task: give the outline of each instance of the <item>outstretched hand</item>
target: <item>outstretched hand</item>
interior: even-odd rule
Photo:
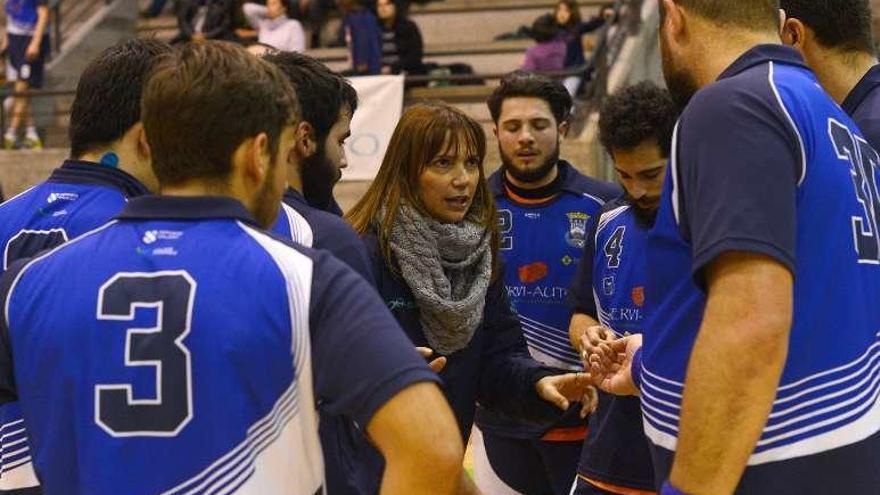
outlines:
[[[563,411],[567,410],[572,402],[580,402],[582,406],[580,413],[581,418],[585,418],[589,414],[594,411],[598,405],[598,394],[588,373],[569,373],[560,375],[548,376],[538,381],[535,386],[537,393],[542,399],[555,405]]]
[[[611,342],[604,342],[599,344],[596,352],[589,355],[589,371],[594,384],[604,391],[616,395],[639,395],[639,391],[633,380],[632,371],[632,360],[635,353],[642,345],[642,334],[637,334],[618,339]]]

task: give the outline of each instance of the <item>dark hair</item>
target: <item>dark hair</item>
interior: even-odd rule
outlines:
[[[573,104],[571,96],[562,84],[545,76],[524,71],[515,71],[505,76],[498,87],[494,90],[488,100],[488,106],[494,122],[498,124],[504,100],[517,97],[532,97],[544,100],[549,106],[558,124],[567,120]]]
[[[233,153],[242,142],[261,133],[267,133],[270,153],[274,158],[278,150],[280,134],[285,126],[294,123],[298,117],[298,107],[295,93],[282,73],[275,67],[248,53],[244,48],[231,43],[217,41],[184,45],[157,65],[145,86],[142,104],[143,121],[152,154],[154,171],[161,185],[178,184],[192,179],[225,180],[231,171]]]
[[[561,0],[557,2],[555,10],[558,10],[560,5],[564,4],[568,7],[570,14],[570,19],[565,25],[561,25],[566,29],[577,29],[582,21],[578,4],[576,0]]]
[[[678,117],[678,111],[668,91],[659,87],[651,82],[646,81],[626,88],[608,97],[603,104],[600,111],[599,126],[600,141],[605,149],[610,153],[614,150],[630,150],[649,140],[654,140],[659,146],[664,157],[669,157],[673,130]]]
[[[553,15],[549,14],[545,14],[537,18],[533,23],[531,29],[532,36],[536,42],[543,43],[551,41],[557,37],[559,33],[559,27]]]
[[[749,29],[757,29],[778,31],[779,25],[779,0],[674,0],[680,6],[719,25],[732,26]],[[666,14],[661,5],[661,18]]]
[[[835,48],[848,52],[860,51],[875,54],[874,41],[872,31],[872,12],[868,0],[780,0],[781,7],[786,13],[787,17],[799,20],[814,32],[818,41],[826,47]]]
[[[323,142],[334,124],[339,120],[340,111],[347,109],[353,114],[357,108],[358,102],[357,93],[346,79],[332,71],[316,59],[296,52],[276,52],[267,54],[263,58],[280,69],[294,86],[304,121],[310,123],[315,129],[317,141]]]
[[[69,137],[71,144],[71,156],[76,159],[88,152],[118,140],[141,119],[141,97],[144,81],[160,57],[171,52],[171,46],[159,40],[134,38],[119,43],[105,50],[87,66],[80,77],[71,110],[69,129]]]
[[[419,196],[419,178],[428,164],[440,153],[465,151],[479,162],[479,178],[469,216],[473,221],[482,225],[491,235],[491,249],[493,260],[493,281],[502,273],[499,256],[500,235],[494,198],[487,183],[484,162],[487,148],[484,130],[480,124],[461,110],[445,103],[424,103],[412,106],[405,111],[395,129],[377,174],[367,191],[345,217],[359,234],[376,233],[383,258],[388,266],[394,267],[392,251],[390,245],[391,230],[395,224],[400,205],[407,204],[428,215]]]

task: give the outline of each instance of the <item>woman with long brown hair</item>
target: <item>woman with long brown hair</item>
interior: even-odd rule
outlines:
[[[511,309],[504,287],[498,253],[500,236],[493,196],[487,186],[483,165],[487,141],[481,125],[456,108],[443,104],[422,104],[406,110],[394,133],[377,177],[359,203],[349,212],[348,219],[363,237],[373,260],[379,293],[415,345],[429,347],[448,360],[440,375],[465,441],[470,433],[477,399],[483,404],[494,404],[514,416],[528,419],[559,415],[548,403],[565,410],[569,403],[585,399],[585,411],[593,407],[593,394],[585,374],[556,375],[529,356],[518,319]]]

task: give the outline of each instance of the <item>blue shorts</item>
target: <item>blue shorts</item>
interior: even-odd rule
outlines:
[[[45,35],[41,41],[40,52],[37,58],[32,61],[28,61],[26,57],[27,48],[31,42],[32,36],[24,35],[16,35],[10,34],[8,37],[9,41],[7,49],[7,79],[10,81],[22,81],[27,83],[29,88],[38,89],[43,86],[45,61],[48,56],[50,47],[49,36]]]

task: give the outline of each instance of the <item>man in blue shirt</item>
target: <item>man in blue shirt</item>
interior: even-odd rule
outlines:
[[[613,159],[618,178],[625,191],[625,196],[605,204],[586,242],[585,249],[569,291],[569,299],[574,311],[569,331],[573,347],[582,355],[593,353],[597,346],[620,335],[642,333],[650,295],[645,292],[648,270],[645,260],[645,244],[659,204],[677,111],[667,91],[646,81],[609,96],[601,107],[599,125],[601,143]],[[648,444],[643,431],[639,399],[632,397],[621,397],[600,393],[599,408],[590,417],[590,429],[581,457],[574,495],[613,494],[633,495],[654,493],[654,474]]]
[[[322,494],[324,478],[317,428],[317,408],[356,417],[387,460],[384,490],[395,493],[455,493],[460,479],[462,447],[452,414],[435,383],[437,379],[411,347],[375,293],[361,277],[329,255],[294,246],[261,230],[275,221],[285,183],[284,169],[297,121],[295,95],[281,72],[231,43],[205,43],[184,46],[155,69],[143,92],[143,119],[162,196],[132,199],[116,220],[49,253],[14,265],[0,282],[0,299],[5,310],[0,321],[0,385],[3,401],[19,399],[30,434],[34,465],[47,493],[76,494],[159,493]],[[434,428],[418,428],[427,420]]]
[[[565,303],[566,292],[582,252],[586,236],[603,204],[621,193],[616,186],[587,177],[559,157],[561,137],[567,132],[572,100],[564,85],[545,77],[523,72],[514,72],[503,79],[487,103],[495,124],[503,166],[488,179],[497,203],[502,238],[500,249],[505,265],[505,289],[522,326],[531,355],[544,366],[565,371],[577,371],[583,369],[578,354],[569,345],[567,329],[571,313]],[[494,408],[478,408],[476,421],[482,435],[475,440],[475,472],[477,485],[486,493],[503,493],[512,489],[518,493],[567,494],[576,471],[576,464],[586,433],[586,426],[579,407],[574,407],[563,417],[545,424],[519,421]]]
[[[49,20],[48,0],[5,0],[6,30],[0,50],[5,51],[7,56],[7,80],[14,82],[14,90],[19,93],[32,89],[42,88],[44,76],[44,65],[50,49],[48,28]],[[26,121],[24,147],[32,149],[42,149],[42,143],[35,126],[33,116],[29,114],[29,99],[25,95],[14,98],[12,114],[9,125],[4,135],[4,149],[12,149],[18,145],[18,131],[22,123]]]
[[[685,108],[674,135],[671,162],[655,225],[648,238],[650,308],[642,348],[639,336],[625,338],[590,358],[603,388],[620,393],[641,393],[642,408],[658,481],[667,480],[662,493],[710,493],[787,494],[872,493],[879,484],[880,416],[877,387],[880,316],[880,248],[877,225],[878,195],[874,173],[880,158],[859,132],[855,124],[823,90],[796,50],[779,45],[778,2],[766,0],[662,0],[661,45],[664,72],[670,92]]]
[[[880,73],[872,30],[872,14],[869,0],[781,0],[780,4],[787,17],[782,33],[782,38],[785,43],[797,49],[814,72],[824,88],[858,125],[868,142],[876,149],[880,148]]]
[[[119,213],[128,199],[149,193],[146,184],[156,189],[156,181],[150,166],[150,156],[140,120],[140,100],[143,81],[160,56],[170,53],[170,46],[157,40],[132,39],[107,49],[86,68],[81,77],[71,111],[70,127],[71,157],[44,182],[0,205],[0,251],[3,257],[0,265],[4,270],[16,260],[32,256],[99,227]],[[36,486],[26,441],[27,436],[21,421],[17,403],[10,403],[0,407],[3,436],[0,440],[0,448],[5,455],[0,470],[0,489],[11,490]]]

